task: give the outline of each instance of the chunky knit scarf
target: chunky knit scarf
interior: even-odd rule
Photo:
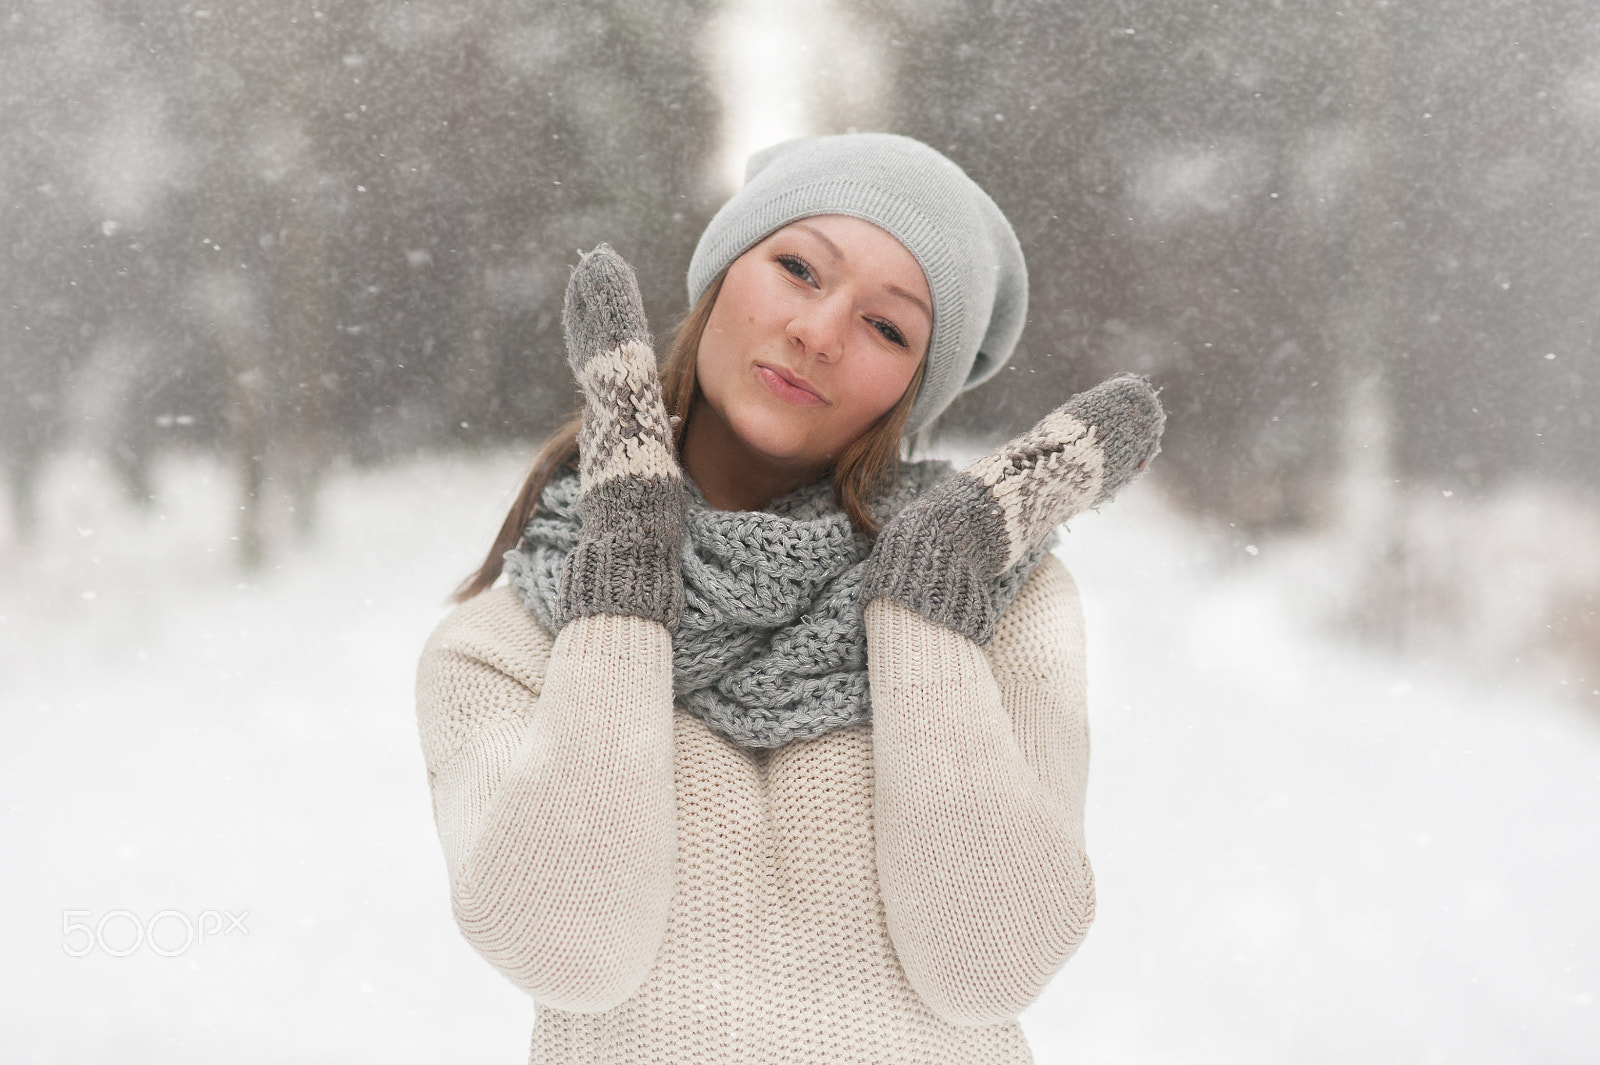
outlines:
[[[743,747],[770,748],[870,719],[866,638],[856,594],[872,542],[855,530],[845,513],[834,503],[830,478],[824,477],[773,502],[766,511],[720,511],[709,506],[690,480],[687,532],[681,558],[686,604],[673,640],[675,697],[684,708]],[[541,626],[554,635],[552,612],[563,561],[579,542],[579,477],[571,472],[551,481],[518,547],[504,556],[509,581]],[[897,481],[872,510],[881,523],[951,472],[950,464],[936,460],[901,464]],[[1053,535],[997,579],[992,587],[996,616],[1005,609],[1053,542]]]

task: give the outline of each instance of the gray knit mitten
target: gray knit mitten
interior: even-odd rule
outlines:
[[[679,558],[684,532],[686,495],[635,274],[609,245],[603,244],[581,258],[568,283],[563,319],[569,361],[585,398],[579,447],[581,539],[562,569],[553,615],[558,628],[576,617],[597,614],[633,615],[657,620],[675,630],[685,600]]]
[[[1157,453],[1166,416],[1153,388],[1141,375],[1121,374],[1077,395],[1020,436],[984,456],[911,503],[885,525],[868,560],[858,599],[861,607],[883,595],[986,646],[994,636],[995,619],[990,584],[1072,515],[1103,504],[1140,473]]]

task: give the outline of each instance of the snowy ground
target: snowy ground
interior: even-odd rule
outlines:
[[[40,538],[32,549],[0,538],[0,913],[0,1030],[7,1062],[522,1062],[533,1006],[466,947],[453,928],[414,725],[411,683],[416,654],[454,582],[477,561],[522,469],[519,456],[424,460],[373,473],[332,472],[320,537],[246,581],[230,567],[227,478],[209,458],[172,458],[157,470],[158,503],[146,514],[124,505],[92,459],[65,455],[47,477]],[[1060,550],[1084,590],[1090,620],[1093,750],[1088,833],[1099,882],[1100,918],[1082,950],[1023,1019],[1040,1063],[1592,1062],[1600,1059],[1600,722],[1590,710],[1446,668],[1385,658],[1308,634],[1295,598],[1308,593],[1266,543],[1249,559],[1175,517],[1142,485],[1103,513],[1078,520]],[[184,948],[186,921],[213,934]],[[135,925],[154,928],[154,941],[132,949]]]

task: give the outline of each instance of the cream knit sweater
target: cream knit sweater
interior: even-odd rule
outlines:
[[[552,640],[504,586],[455,609],[429,638],[418,669],[418,721],[456,921],[472,946],[537,1003],[530,1062],[623,1065],[1019,1064],[1033,1061],[1017,1019],[1079,945],[1094,915],[1093,879],[1081,837],[1087,761],[1082,611],[1066,568],[1047,556],[1002,617],[987,649],[884,598],[865,612],[874,720],[770,750],[740,748],[673,704],[670,635],[658,622],[609,614],[576,619]]]

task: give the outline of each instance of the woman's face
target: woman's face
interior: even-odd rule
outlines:
[[[714,416],[751,453],[780,469],[820,473],[899,401],[926,353],[932,333],[931,295],[919,263],[897,239],[873,224],[845,215],[807,217],[777,230],[730,264],[699,345],[696,369],[704,407],[695,417]]]

